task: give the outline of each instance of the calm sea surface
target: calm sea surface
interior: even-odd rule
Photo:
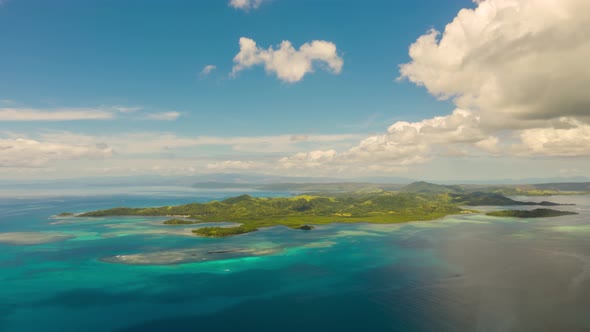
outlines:
[[[577,204],[557,208],[576,211],[579,215],[542,219],[495,218],[478,215],[454,216],[430,222],[417,222],[400,225],[340,224],[320,226],[309,232],[276,227],[245,235],[221,239],[198,238],[189,234],[192,227],[162,225],[163,218],[51,218],[62,211],[79,212],[117,206],[154,206],[208,201],[236,195],[244,192],[180,192],[154,191],[117,196],[92,194],[88,196],[0,198],[0,233],[18,233],[0,245],[0,331],[36,332],[43,331],[79,332],[112,331],[421,331],[590,331],[590,196],[550,197],[552,201]],[[256,196],[284,196],[290,193],[255,192]]]

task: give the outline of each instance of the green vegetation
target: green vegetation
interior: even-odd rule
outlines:
[[[196,224],[200,222],[198,221],[184,219],[181,219],[173,218],[175,219],[170,219],[163,222],[163,224],[170,225],[181,225]]]
[[[530,218],[555,217],[567,215],[575,215],[578,213],[567,211],[563,211],[548,209],[536,209],[532,210],[506,210],[490,212],[485,214],[489,216],[502,217],[507,217]]]
[[[402,192],[389,192],[381,190],[373,190],[368,188],[350,193],[332,193],[299,195],[294,197],[266,198],[256,198],[246,195],[205,203],[194,203],[183,205],[146,208],[134,208],[122,207],[85,213],[80,216],[87,217],[118,216],[181,216],[203,222],[216,222],[229,221],[239,223],[239,227],[207,227],[194,230],[195,234],[206,236],[221,237],[247,233],[255,231],[259,228],[281,225],[296,229],[308,230],[314,225],[337,222],[346,223],[364,222],[375,223],[396,223],[437,219],[447,215],[473,212],[461,208],[462,205],[557,205],[549,202],[536,203],[528,202],[519,202],[495,193],[455,193],[462,189],[451,186],[442,186],[421,182],[407,186]],[[189,224],[197,222],[184,219],[170,219],[165,224]]]
[[[75,214],[70,212],[63,212],[57,215],[59,217],[70,217],[75,216]]]
[[[149,208],[132,208],[122,207],[85,213],[80,216],[87,217],[120,216],[154,216],[181,215],[204,222],[213,222],[230,221],[242,224],[242,226],[220,230],[216,227],[199,229],[194,233],[209,236],[224,236],[254,231],[259,228],[280,225],[297,228],[312,224],[325,224],[335,222],[345,222],[398,223],[402,222],[437,219],[450,214],[457,214],[463,211],[446,195],[382,192],[335,194],[319,196],[313,195],[304,195],[285,198],[256,198],[246,195],[205,203],[193,203],[184,205]]]
[[[201,236],[212,237],[225,237],[243,234],[253,232],[258,230],[256,227],[247,225],[242,225],[235,227],[205,227],[193,230],[193,233]]]

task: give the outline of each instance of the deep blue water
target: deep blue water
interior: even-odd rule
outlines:
[[[276,227],[245,235],[221,239],[200,238],[190,235],[190,226],[162,226],[162,218],[50,218],[62,211],[78,212],[118,206],[154,206],[208,201],[236,195],[241,192],[155,192],[141,194],[8,198],[0,198],[0,234],[15,233],[12,243],[0,243],[0,331],[319,331],[590,331],[590,196],[554,197],[550,200],[578,204],[560,208],[578,211],[580,215],[534,220],[487,217],[481,214],[456,216],[430,222],[418,222],[399,225],[341,224],[323,225],[309,232]],[[286,193],[256,192],[258,196],[290,195]]]

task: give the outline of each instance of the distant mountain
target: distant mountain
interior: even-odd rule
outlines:
[[[570,191],[581,192],[590,192],[590,182],[568,182],[564,183],[550,183],[536,184],[533,186],[537,189],[542,190]]]
[[[571,204],[560,204],[547,201],[536,202],[518,201],[512,199],[497,193],[481,192],[470,192],[472,193],[458,194],[450,194],[452,201],[458,204],[472,206],[498,206],[521,205],[533,205],[548,206],[567,205]]]
[[[430,182],[441,184],[465,184],[488,185],[522,185],[529,184],[562,183],[567,183],[590,182],[590,177],[579,176],[577,177],[563,177],[541,178],[508,179],[498,179],[490,180],[486,179],[466,180],[427,180]]]
[[[465,192],[463,188],[457,185],[440,185],[426,182],[422,181],[418,181],[407,185],[401,188],[401,192],[420,193],[438,194],[453,193],[460,193]]]
[[[262,190],[321,191],[350,191],[376,189],[391,191],[401,190],[406,192],[423,193],[449,193],[465,191],[490,191],[494,189],[505,194],[515,195],[519,192],[508,192],[505,188],[516,188],[532,190],[590,192],[590,178],[585,177],[567,178],[559,178],[488,180],[460,181],[415,181],[408,178],[392,177],[329,178],[305,177],[234,173],[217,173],[186,176],[143,175],[139,176],[113,176],[61,179],[2,180],[0,188],[10,188],[16,185],[21,189],[48,188],[80,188],[103,187],[140,186],[188,186],[206,189],[247,188],[256,188]]]

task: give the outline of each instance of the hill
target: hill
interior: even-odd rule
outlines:
[[[244,195],[206,203],[194,203],[182,205],[144,208],[121,207],[84,213],[80,217],[125,216],[179,216],[205,222],[231,221],[241,223],[239,227],[230,228],[224,227],[209,227],[194,230],[196,234],[208,236],[230,236],[255,231],[260,227],[264,227],[281,225],[299,229],[307,229],[306,224],[325,224],[335,222],[344,222],[397,223],[401,222],[437,219],[446,215],[467,212],[459,206],[464,205],[558,205],[550,202],[537,203],[516,201],[498,194],[488,193],[472,193],[452,194],[373,191],[359,191],[351,193],[337,193],[318,195],[301,195],[292,197],[260,198]],[[409,189],[436,191],[449,189],[445,187],[423,183],[418,183]],[[167,224],[187,224],[186,219],[178,220],[172,219]]]
[[[464,192],[464,190],[461,186],[455,185],[440,185],[421,181],[417,182],[414,182],[403,187],[401,189],[402,192],[418,193],[431,194],[436,194],[459,193]]]

